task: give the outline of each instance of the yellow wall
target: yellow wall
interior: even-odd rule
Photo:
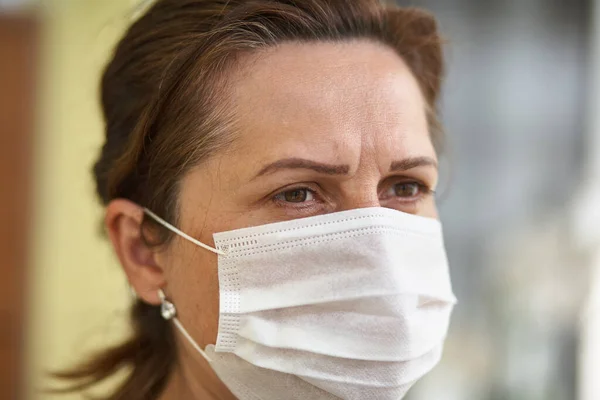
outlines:
[[[130,297],[125,280],[107,242],[101,237],[100,228],[102,210],[95,198],[91,167],[102,142],[102,122],[98,104],[98,81],[100,72],[118,36],[130,21],[134,0],[47,0],[41,2],[39,9],[43,20],[40,111],[39,131],[37,141],[35,201],[32,219],[34,236],[31,257],[31,272],[29,338],[26,390],[28,399],[78,399],[82,396],[52,396],[40,393],[38,389],[50,383],[42,377],[44,371],[62,368],[81,358],[87,351],[122,337],[126,333],[125,316]]]

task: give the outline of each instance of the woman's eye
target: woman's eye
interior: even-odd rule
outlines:
[[[428,191],[423,185],[416,182],[403,182],[394,185],[390,188],[390,192],[388,194],[391,196],[403,198],[414,198]]]
[[[296,189],[285,191],[276,195],[275,198],[280,201],[283,201],[289,203],[302,203],[314,200],[314,194],[310,189],[302,188]]]

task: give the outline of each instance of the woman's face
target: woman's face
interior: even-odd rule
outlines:
[[[236,116],[239,134],[232,146],[191,171],[182,181],[179,202],[179,228],[213,247],[212,233],[363,207],[381,206],[426,217],[438,217],[433,194],[438,178],[436,155],[429,136],[424,100],[415,79],[401,58],[391,49],[364,40],[345,43],[286,44],[261,52],[245,62],[246,66],[233,75],[230,101]],[[164,273],[165,291],[177,307],[180,320],[202,347],[216,341],[219,306],[217,255],[177,237],[166,251],[159,253],[157,261]]]

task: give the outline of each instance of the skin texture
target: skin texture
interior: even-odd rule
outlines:
[[[249,55],[233,73],[227,99],[235,112],[239,134],[231,146],[210,158],[186,175],[180,185],[179,201],[180,229],[213,247],[212,233],[217,232],[363,207],[382,206],[425,217],[438,218],[433,194],[438,178],[435,152],[429,136],[424,102],[416,80],[400,57],[391,49],[367,40],[341,43],[287,43]],[[160,304],[157,291],[161,287],[177,308],[180,321],[202,347],[215,342],[218,328],[218,289],[217,256],[178,237],[160,250],[147,248],[139,236],[139,225],[142,219],[141,207],[119,198],[107,206],[106,222],[112,243],[131,284],[141,299],[152,304]],[[234,399],[201,356],[194,351],[178,333],[179,361],[162,399]],[[315,170],[303,167],[298,158],[325,164]],[[283,159],[289,159],[276,165],[264,168]]]

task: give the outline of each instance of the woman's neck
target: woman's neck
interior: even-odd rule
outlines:
[[[200,357],[195,357],[196,353],[190,354],[187,346],[182,346],[179,353],[178,362],[169,377],[166,386],[158,400],[236,400],[236,398],[227,388],[205,360]]]

